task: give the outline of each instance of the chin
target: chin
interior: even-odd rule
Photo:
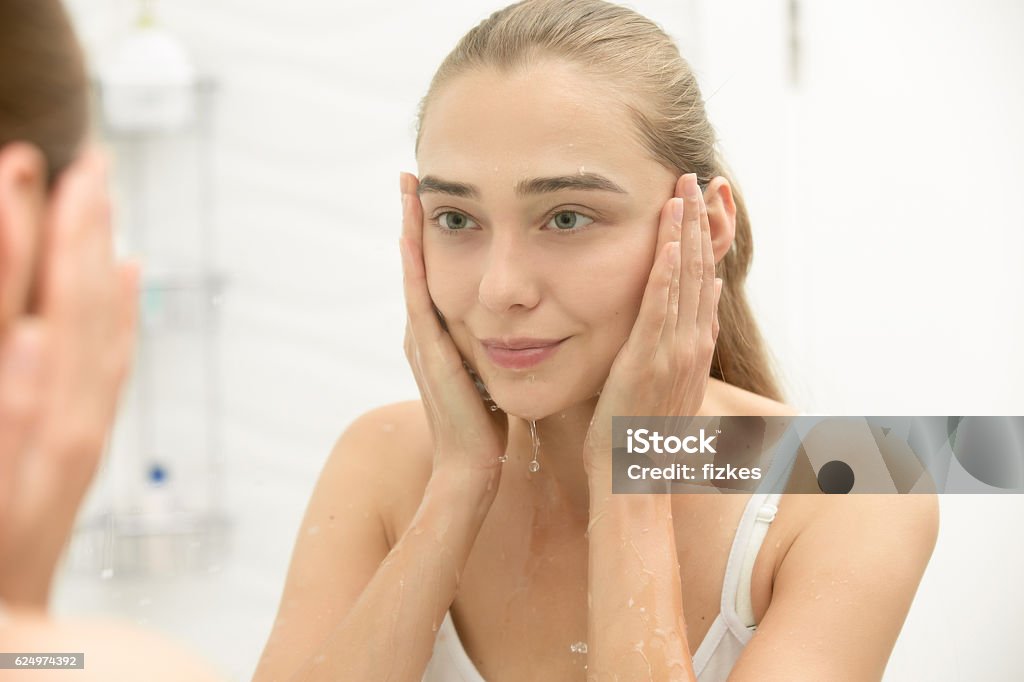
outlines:
[[[500,409],[510,416],[514,416],[527,421],[538,421],[564,409],[561,404],[551,400],[537,399],[530,395],[498,396],[492,393],[492,397]]]
[[[511,416],[530,421],[539,421],[550,416],[565,412],[573,408],[596,398],[595,392],[575,394],[556,393],[551,390],[548,384],[542,384],[539,380],[534,384],[524,384],[520,386],[495,386],[490,392],[491,397],[502,411]]]

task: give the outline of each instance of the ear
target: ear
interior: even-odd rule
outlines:
[[[24,142],[11,142],[0,148],[0,335],[14,317],[25,313],[28,299],[34,280],[45,206],[46,186],[46,162],[41,152],[34,145]]]
[[[715,176],[708,184],[704,192],[704,199],[707,209],[715,261],[717,264],[724,257],[732,245],[735,237],[736,219],[736,207],[728,179],[721,176]]]

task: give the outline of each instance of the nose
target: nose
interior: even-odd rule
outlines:
[[[518,306],[527,309],[535,307],[539,300],[540,287],[535,269],[535,259],[531,258],[528,240],[525,235],[509,232],[504,234],[495,231],[489,245],[479,286],[478,298],[481,304],[494,313],[504,313]]]

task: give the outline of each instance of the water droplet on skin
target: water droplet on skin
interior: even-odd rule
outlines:
[[[532,374],[529,374],[527,378],[530,383],[535,383],[536,379],[536,376]]]
[[[396,429],[395,428],[394,424],[390,423],[386,423],[382,425],[382,430],[385,432],[392,432]]]
[[[508,456],[507,454],[503,454],[498,457],[498,461],[503,463],[508,461]]]
[[[587,646],[586,642],[581,641],[570,644],[570,650],[572,653],[583,654],[587,654]]]
[[[631,597],[630,596],[628,603],[628,607],[633,607],[634,603],[635,603],[633,598]]]
[[[532,454],[533,458],[528,466],[530,473],[535,473],[539,471],[540,465],[537,459],[540,446],[540,441],[536,426],[536,420],[530,420],[530,428],[532,444]]]
[[[489,406],[489,410],[493,412],[495,412],[498,410],[498,406],[495,404],[493,404]]]
[[[318,534],[320,529],[318,525],[312,525],[307,531],[307,535],[314,535]]]

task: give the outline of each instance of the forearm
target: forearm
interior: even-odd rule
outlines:
[[[590,498],[589,555],[588,680],[695,680],[683,616],[680,579],[671,512],[671,496],[656,494],[612,494],[610,482],[592,482]]]
[[[436,633],[454,597],[464,565],[492,501],[495,490],[436,474],[428,484],[421,504],[409,527],[389,553],[343,620],[315,650],[293,680],[393,680],[418,682],[431,656]]]

